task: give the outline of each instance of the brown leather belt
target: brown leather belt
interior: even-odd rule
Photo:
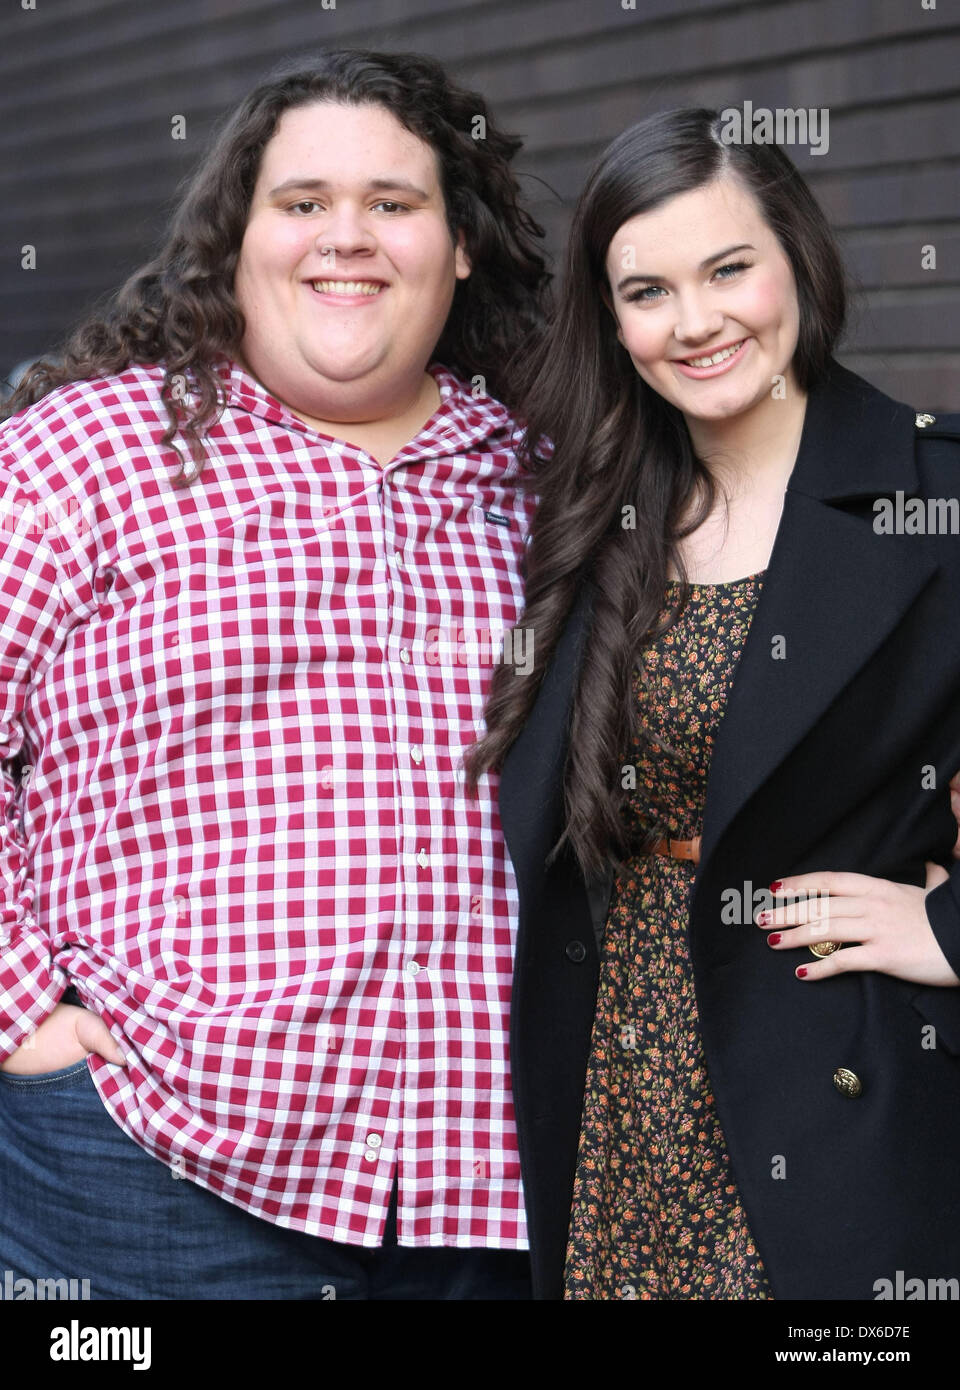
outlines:
[[[699,862],[700,854],[701,836],[696,836],[690,840],[681,840],[666,838],[662,838],[656,842],[652,848],[651,852],[672,857],[678,859],[691,861],[695,864]]]

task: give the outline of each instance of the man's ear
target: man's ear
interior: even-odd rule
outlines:
[[[458,230],[455,252],[455,269],[456,279],[467,279],[472,271],[472,265],[466,249],[465,235],[462,228]]]

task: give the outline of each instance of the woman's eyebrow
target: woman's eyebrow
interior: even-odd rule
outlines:
[[[746,250],[755,250],[755,246],[745,243],[731,246],[708,257],[697,266],[698,271],[706,270],[714,263],[737,251]],[[632,272],[617,283],[618,291],[631,282],[637,280],[642,281],[659,282],[667,278],[663,275]]]

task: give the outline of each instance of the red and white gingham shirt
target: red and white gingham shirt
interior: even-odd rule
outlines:
[[[208,460],[199,481],[175,490],[157,367],[133,367],[111,378],[65,385],[0,427],[0,744],[4,799],[0,867],[0,1056],[8,1056],[53,1009],[69,982],[108,1025],[130,1065],[124,1068],[91,1056],[92,1077],[108,1111],[131,1138],[182,1176],[279,1225],[359,1246],[381,1242],[396,1165],[402,1245],[527,1247],[509,1065],[508,1019],[518,898],[496,811],[496,777],[484,777],[478,800],[466,796],[458,763],[477,732],[492,665],[522,603],[519,563],[534,503],[515,487],[514,417],[435,363],[441,407],[389,466],[304,424],[234,362],[221,367],[228,405],[205,439]]]

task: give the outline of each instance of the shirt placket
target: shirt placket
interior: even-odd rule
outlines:
[[[407,469],[400,465],[385,470],[379,491],[387,578],[387,684],[392,724],[392,780],[398,849],[395,922],[389,953],[395,985],[396,1014],[401,1032],[400,1073],[396,1099],[398,1135],[398,1233],[403,1233],[405,1203],[410,1179],[425,1154],[432,1154],[440,1137],[435,1133],[424,1134],[417,1106],[425,1028],[429,1027],[429,1061],[435,1084],[440,1082],[442,1031],[437,1022],[442,1006],[437,960],[430,957],[437,935],[433,928],[438,876],[442,868],[433,839],[425,786],[434,759],[423,705],[423,635],[429,623],[417,595],[430,593],[430,585],[417,582],[418,555],[415,540],[419,522],[418,498]]]

